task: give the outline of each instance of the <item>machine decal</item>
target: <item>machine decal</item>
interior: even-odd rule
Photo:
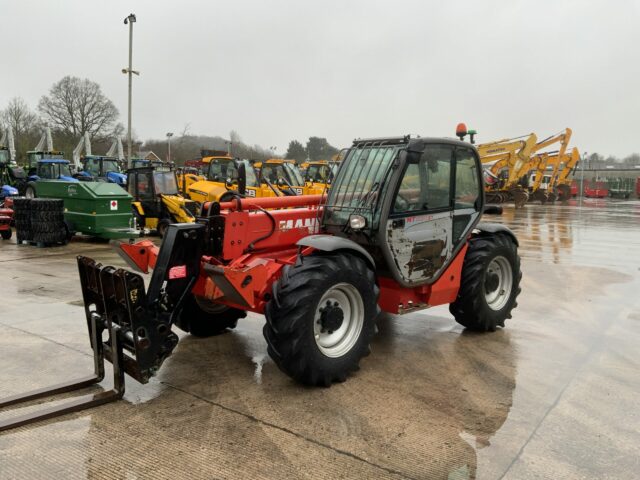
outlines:
[[[387,239],[395,262],[402,277],[411,282],[418,281],[434,277],[445,265],[452,252],[451,231],[451,211],[441,213],[416,216],[404,219],[404,224],[393,220],[388,220],[387,231]]]

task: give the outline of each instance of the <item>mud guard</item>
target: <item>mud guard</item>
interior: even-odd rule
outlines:
[[[338,250],[352,250],[363,256],[368,262],[375,272],[375,262],[373,258],[362,246],[351,240],[345,238],[329,235],[320,235],[310,235],[299,240],[295,245],[311,247],[321,251],[330,252]]]
[[[519,243],[517,238],[513,231],[507,227],[501,224],[485,222],[481,222],[477,224],[474,230],[474,233],[478,232],[481,233],[506,233],[514,240],[515,244],[519,247]]]

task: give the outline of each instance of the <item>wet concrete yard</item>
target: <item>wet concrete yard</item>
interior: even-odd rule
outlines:
[[[528,205],[520,212],[508,207],[498,220],[512,227],[519,237],[524,274],[518,308],[504,330],[482,336],[462,331],[444,306],[402,317],[383,317],[370,354],[361,364],[361,370],[344,383],[325,389],[302,388],[280,372],[268,357],[261,331],[263,318],[254,314],[240,323],[236,331],[206,340],[185,336],[152,383],[143,386],[128,378],[125,400],[0,434],[0,479],[48,478],[192,478],[406,478],[421,479],[638,478],[640,467],[640,201],[585,200],[584,205]],[[107,263],[124,266],[107,245],[83,242],[46,250],[3,242],[0,247],[3,308],[0,312],[0,397],[90,373],[92,365],[74,256],[81,253]]]

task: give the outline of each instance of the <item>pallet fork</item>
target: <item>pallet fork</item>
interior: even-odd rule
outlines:
[[[86,377],[35,390],[30,392],[0,399],[0,409],[11,406],[26,404],[36,400],[82,389],[97,384],[105,378],[105,348],[108,350],[113,366],[114,387],[110,390],[81,396],[57,405],[27,414],[0,421],[0,432],[74,412],[105,404],[122,398],[125,392],[124,371],[122,367],[123,352],[120,340],[121,330],[119,326],[113,324],[109,331],[109,344],[105,344],[102,340],[102,333],[106,329],[97,315],[92,315],[89,327],[91,342],[94,354],[94,374]]]
[[[195,224],[170,225],[147,291],[143,279],[139,274],[109,266],[103,266],[89,258],[81,256],[77,258],[86,317],[94,360],[94,375],[17,395],[0,399],[0,411],[6,407],[21,405],[61,394],[78,390],[100,383],[105,377],[105,359],[113,364],[114,385],[112,389],[78,397],[38,411],[0,421],[0,432],[47,419],[97,406],[120,399],[125,393],[125,373],[141,383],[147,383],[178,343],[178,336],[170,330],[184,297],[191,289],[199,268],[203,226]],[[166,287],[166,280],[171,271],[167,266],[186,261],[184,278],[174,280]]]

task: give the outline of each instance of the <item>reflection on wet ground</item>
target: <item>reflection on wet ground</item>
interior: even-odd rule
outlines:
[[[504,222],[518,233],[525,277],[518,308],[506,329],[487,335],[470,334],[457,326],[444,306],[402,317],[383,316],[372,350],[356,376],[327,390],[300,387],[281,374],[267,355],[261,334],[262,316],[250,315],[234,332],[206,340],[185,336],[156,379],[144,387],[129,379],[127,394],[122,402],[0,435],[0,479],[33,478],[417,478],[425,479],[634,478],[640,469],[640,417],[637,412],[637,393],[640,389],[638,270],[640,266],[640,201],[615,202],[590,200],[581,209],[574,205],[529,205],[520,212],[507,208],[503,216],[485,220]],[[0,316],[0,397],[84,373],[91,368],[73,256],[83,251],[105,262],[120,262],[106,246],[77,243],[50,252],[4,244],[0,248],[0,268],[9,273],[3,286],[7,305]],[[23,258],[42,252],[37,260]]]

